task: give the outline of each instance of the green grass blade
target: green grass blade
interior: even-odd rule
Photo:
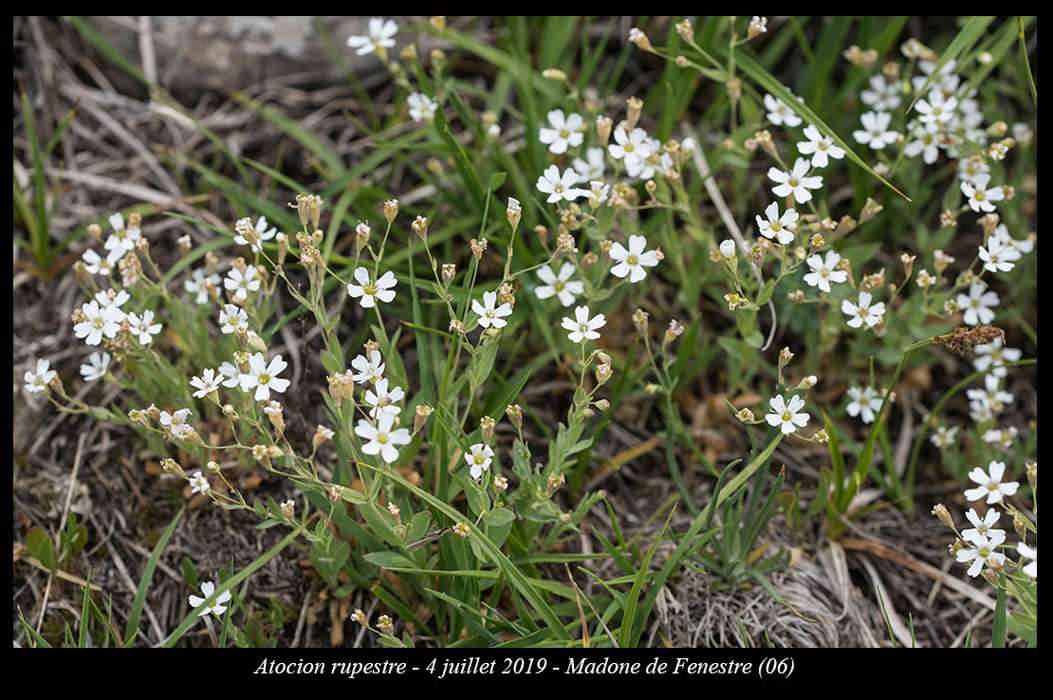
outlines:
[[[1032,73],[1027,53],[1026,43],[1024,35],[1024,17],[1018,16],[1017,20],[1019,43],[1028,81],[1029,86],[1036,108],[1037,106],[1037,90]]]
[[[929,86],[947,63],[958,56],[968,51],[984,34],[988,25],[996,18],[992,16],[974,16],[966,20],[965,24],[940,57],[930,75],[909,105],[905,113],[909,115],[918,100],[927,95]]]
[[[125,644],[138,632],[139,621],[154,571],[163,552],[175,530],[184,512],[184,508],[180,508],[156,544],[145,567],[137,589],[124,633]]]
[[[992,648],[1005,648],[1006,644],[1006,628],[1007,624],[1006,615],[1006,579],[1004,571],[999,573],[999,585],[997,591],[996,602],[992,630]]]
[[[618,640],[619,648],[627,648],[631,645],[634,638],[639,638],[632,631],[639,626],[641,634],[649,609],[645,609],[638,619],[637,615],[640,592],[648,573],[650,563],[676,509],[675,505],[670,511],[662,530],[645,556],[636,575],[632,586],[626,599],[622,625],[619,631]]]

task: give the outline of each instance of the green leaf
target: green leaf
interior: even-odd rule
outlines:
[[[57,572],[57,559],[54,544],[47,532],[40,528],[33,528],[26,534],[26,547],[29,555],[37,559],[54,574]]]
[[[124,637],[126,644],[138,631],[139,620],[145,601],[146,595],[150,585],[154,571],[164,550],[172,536],[184,512],[184,508],[180,508],[156,544],[144,569],[136,593],[124,632]]]

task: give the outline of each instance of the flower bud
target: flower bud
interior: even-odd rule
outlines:
[[[295,502],[291,499],[279,503],[279,507],[281,512],[284,517],[291,519],[295,517]]]
[[[87,226],[87,231],[89,235],[93,238],[99,239],[102,233],[102,229],[100,225],[96,223],[92,223]]]
[[[508,482],[506,478],[500,475],[494,475],[492,485],[496,494],[499,494],[507,490],[508,486]]]
[[[483,416],[480,420],[480,430],[482,442],[487,446],[491,443],[496,423],[492,417],[488,416]]]
[[[469,523],[465,521],[461,521],[453,526],[452,529],[453,533],[463,538],[469,537],[471,533],[471,529]]]
[[[736,257],[736,247],[735,242],[731,239],[724,239],[719,245],[719,249],[721,254],[725,259],[730,261]]]
[[[597,365],[595,373],[598,384],[601,386],[609,380],[613,374],[613,372],[610,364],[602,363]]]
[[[762,33],[766,33],[767,18],[763,17],[753,16],[748,26],[747,33],[747,40],[750,40]]]
[[[637,332],[644,336],[648,336],[648,324],[649,314],[641,309],[637,309],[632,316],[632,320]]]
[[[567,81],[567,74],[562,70],[554,68],[549,68],[542,71],[542,76],[547,79],[562,81]]]
[[[513,231],[516,231],[520,222],[522,213],[522,208],[520,202],[514,198],[509,198],[506,210],[507,219]]]
[[[417,432],[423,427],[427,420],[434,411],[434,408],[425,404],[420,404],[416,406],[414,419],[413,430],[414,434]]]
[[[742,408],[736,413],[736,417],[739,421],[743,423],[750,424],[755,422],[755,416],[749,408]]]

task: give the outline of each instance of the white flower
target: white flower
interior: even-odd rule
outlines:
[[[562,109],[554,109],[547,113],[548,127],[540,127],[539,132],[539,141],[544,144],[548,144],[550,153],[561,154],[566,153],[569,147],[576,147],[582,144],[584,137],[582,130],[584,120],[580,114],[574,113],[565,116]]]
[[[252,227],[254,231],[255,238],[255,242],[251,243],[243,236],[239,234],[234,236],[234,242],[239,245],[249,245],[255,252],[262,252],[262,242],[273,239],[277,233],[277,227],[272,227],[268,228],[268,223],[266,217],[261,215],[253,227],[250,217],[246,217],[238,220],[235,225],[235,229],[245,226]]]
[[[883,74],[878,74],[870,77],[869,82],[870,89],[861,91],[860,98],[863,103],[880,111],[890,111],[901,103],[900,86],[898,81],[888,82]]]
[[[971,389],[966,391],[967,396],[971,401],[980,403],[995,413],[1001,412],[1005,406],[1012,403],[1014,398],[1012,394],[1001,389],[1001,379],[993,374],[987,374],[984,378],[985,389]]]
[[[604,314],[599,314],[590,319],[589,317],[590,311],[588,306],[576,306],[575,311],[575,320],[565,316],[562,321],[562,327],[570,332],[568,336],[572,343],[583,343],[587,340],[597,340],[601,335],[595,330],[604,326],[606,322]]]
[[[848,390],[848,395],[852,400],[845,409],[850,416],[860,416],[864,424],[870,424],[876,419],[876,411],[880,411],[882,404],[882,398],[874,388],[868,386],[863,389],[851,386]]]
[[[653,250],[645,252],[646,238],[638,235],[630,235],[628,241],[628,250],[618,242],[613,243],[609,252],[611,259],[617,263],[611,269],[611,274],[617,277],[622,278],[629,276],[629,283],[636,283],[644,279],[647,273],[644,268],[656,266],[659,262],[657,252]]]
[[[96,251],[89,249],[82,254],[82,259],[85,264],[85,270],[93,275],[100,275],[109,276],[125,252],[123,248],[117,248],[110,251],[104,259]]]
[[[561,174],[557,165],[550,165],[538,179],[536,186],[540,192],[549,194],[547,203],[555,203],[562,200],[571,201],[583,196],[587,196],[588,192],[573,186],[578,183],[579,176],[573,169],[569,168]]]
[[[846,299],[842,303],[842,312],[849,317],[847,323],[850,327],[859,328],[865,323],[867,327],[873,327],[881,321],[885,311],[885,306],[883,302],[879,302],[871,306],[872,295],[868,292],[860,292],[857,305]]]
[[[879,150],[892,143],[896,142],[899,136],[898,132],[888,130],[891,119],[891,114],[887,112],[867,112],[861,115],[861,121],[864,128],[853,132],[853,136],[857,142],[868,146],[874,150]]]
[[[357,48],[356,55],[364,55],[375,52],[384,55],[386,48],[395,47],[395,42],[393,38],[398,31],[398,25],[392,20],[384,20],[380,18],[371,18],[368,24],[368,36],[349,36],[346,42],[348,47]]]
[[[92,352],[88,359],[87,364],[80,365],[80,372],[85,381],[89,382],[98,380],[104,377],[108,371],[109,364],[111,360],[111,356],[107,353]]]
[[[748,27],[750,32],[754,34],[766,33],[767,31],[766,27],[767,21],[767,17],[752,16],[751,20]]]
[[[1019,542],[1017,546],[1017,553],[1023,558],[1032,560],[1030,563],[1022,567],[1022,570],[1025,574],[1033,579],[1037,579],[1037,547],[1031,548],[1023,542]]]
[[[804,136],[809,140],[797,143],[798,152],[804,155],[811,154],[811,165],[816,168],[828,166],[829,158],[842,159],[845,155],[845,151],[835,144],[832,137],[824,137],[814,125],[809,124],[804,130]]]
[[[778,212],[778,202],[772,202],[764,211],[766,220],[757,215],[756,219],[760,234],[768,238],[777,240],[780,245],[788,245],[794,241],[796,226],[799,216],[795,209],[789,208],[780,216]]]
[[[211,612],[217,616],[222,615],[227,609],[224,604],[231,600],[231,592],[227,590],[220,594],[217,598],[210,606],[201,610],[198,616],[204,616]],[[202,605],[206,599],[214,593],[215,587],[212,581],[206,581],[201,584],[201,591],[205,597],[199,597],[192,594],[189,598],[190,606],[196,609]]]
[[[407,104],[409,108],[409,116],[416,122],[423,122],[431,123],[434,118],[434,114],[437,108],[437,103],[424,94],[415,92],[411,94],[407,97]]]
[[[395,387],[389,391],[387,378],[378,378],[375,383],[376,394],[371,390],[367,389],[365,393],[365,402],[372,407],[369,412],[370,418],[376,418],[378,412],[388,412],[396,415],[401,412],[401,408],[393,403],[405,399],[405,393],[401,387]]]
[[[970,508],[966,513],[966,517],[974,527],[962,530],[961,534],[963,539],[967,541],[974,541],[979,537],[993,536],[1000,535],[1004,538],[1006,531],[999,529],[992,529],[1000,517],[1000,513],[996,510],[992,508],[987,510],[985,517],[981,519],[974,508]]]
[[[654,151],[654,145],[644,130],[638,127],[627,133],[624,128],[619,127],[613,132],[615,143],[608,145],[608,153],[617,160],[622,160],[627,168],[638,165],[647,160]]]
[[[986,249],[983,245],[978,248],[978,254],[983,263],[983,268],[991,272],[1006,272],[1012,270],[1015,265],[1014,261],[1020,259],[1022,253],[1015,247],[1007,247],[1000,237],[993,235],[988,239]]]
[[[788,127],[794,127],[799,126],[803,120],[782,101],[766,93],[763,99],[765,107],[767,110],[767,117],[770,122],[775,125],[784,125]]]
[[[970,501],[980,500],[986,496],[987,505],[1002,502],[1004,497],[1014,495],[1017,491],[1019,486],[1017,482],[1000,483],[1006,470],[1004,462],[991,461],[988,468],[989,474],[979,467],[974,468],[968,475],[970,479],[980,485],[976,488],[968,489],[964,492],[965,498]]]
[[[996,237],[1002,242],[1006,249],[1014,250],[1021,256],[1031,252],[1034,248],[1034,241],[1029,237],[1019,240],[1011,237],[1006,224],[999,224],[995,229],[993,233],[994,237]]]
[[[831,283],[842,283],[847,281],[848,273],[844,270],[836,269],[842,257],[832,249],[826,253],[825,263],[818,253],[809,256],[806,260],[807,264],[813,271],[804,275],[804,281],[811,286],[818,287],[821,291],[829,293],[831,289]]]
[[[579,157],[574,159],[572,165],[575,172],[579,173],[578,184],[590,183],[595,180],[602,181],[605,173],[606,165],[605,150],[600,147],[592,147],[585,151],[585,160]]]
[[[267,364],[263,354],[256,352],[249,357],[249,373],[241,373],[239,377],[242,391],[247,392],[255,388],[254,400],[259,401],[265,401],[270,399],[270,393],[272,389],[277,392],[284,393],[290,384],[290,380],[276,377],[288,366],[280,354],[276,356]]]
[[[116,213],[109,217],[109,222],[114,231],[107,239],[104,245],[105,249],[115,252],[120,251],[121,256],[126,253],[135,249],[135,242],[141,235],[140,229],[136,228],[130,228],[126,229],[123,215]]]
[[[725,259],[730,260],[736,256],[736,246],[734,240],[730,239],[724,239],[719,245],[719,249],[720,253]],[[758,222],[760,222],[760,218],[758,216]]]
[[[903,153],[908,157],[915,157],[921,153],[924,164],[934,164],[938,158],[940,144],[938,140],[939,128],[932,124],[918,126],[914,129],[915,139],[904,146]]]
[[[990,538],[980,535],[969,542],[976,548],[965,547],[956,553],[956,560],[961,563],[972,562],[968,570],[970,576],[977,577],[986,562],[989,566],[991,561],[1004,566],[1005,555],[996,552],[995,548],[1004,543],[1005,535],[994,535]]]
[[[1013,440],[1017,437],[1018,433],[1017,427],[1011,426],[1001,429],[992,429],[985,432],[982,437],[983,442],[994,445],[1000,445],[1003,449],[1008,449],[1012,446]]]
[[[221,326],[221,332],[225,334],[232,334],[237,331],[248,332],[248,318],[246,312],[241,308],[233,304],[225,304],[219,314],[219,322]]]
[[[977,153],[958,160],[958,171],[959,179],[965,182],[971,182],[975,184],[977,178],[984,175],[988,176],[988,182],[989,180],[990,167]]]
[[[537,272],[538,277],[546,284],[535,288],[535,295],[540,299],[546,299],[556,295],[564,307],[570,306],[574,301],[576,296],[584,293],[584,282],[576,280],[571,280],[575,272],[575,266],[569,262],[564,262],[560,269],[558,276],[554,273],[549,265],[542,266]]]
[[[141,345],[146,345],[150,343],[155,335],[161,332],[162,328],[162,324],[158,323],[153,323],[154,317],[154,311],[147,309],[143,313],[141,318],[133,312],[127,315],[127,319],[133,336],[137,335]]]
[[[190,476],[189,481],[192,488],[191,493],[201,493],[203,494],[211,488],[208,479],[199,470]]]
[[[772,190],[777,197],[786,197],[792,194],[796,202],[805,203],[813,199],[810,190],[821,188],[824,180],[821,176],[806,177],[810,169],[809,161],[803,158],[797,158],[791,172],[782,171],[773,166],[768,170],[767,177],[777,184]]]
[[[1004,342],[1001,337],[997,337],[991,343],[974,346],[973,350],[976,356],[974,366],[977,371],[986,371],[990,369],[990,374],[997,377],[1003,377],[1007,376],[1006,362],[1018,362],[1023,355],[1020,349],[1003,347]]]
[[[102,310],[111,307],[115,309],[119,312],[120,320],[124,320],[127,314],[120,308],[131,299],[127,291],[123,290],[116,292],[112,289],[108,291],[99,291],[93,298],[99,305]]]
[[[954,92],[960,81],[959,77],[953,73],[957,65],[956,60],[952,59],[945,64],[929,85],[933,89],[939,89]],[[913,77],[911,82],[915,90],[919,91],[924,87],[928,77],[932,75],[936,65],[933,61],[923,59],[919,61],[919,67],[925,75]]]
[[[373,282],[368,271],[365,267],[357,267],[353,274],[358,286],[350,282],[347,286],[347,292],[353,298],[360,298],[360,303],[363,308],[370,308],[376,306],[378,300],[385,303],[391,302],[397,294],[392,289],[398,284],[393,272],[389,271]]]
[[[45,359],[38,359],[36,365],[36,371],[27,371],[24,376],[25,385],[26,390],[32,393],[39,393],[45,391],[48,385],[57,375],[56,371],[50,369],[50,362]]]
[[[930,440],[933,445],[940,449],[944,449],[954,443],[955,437],[959,427],[955,426],[948,428],[939,425],[936,429]]]
[[[494,454],[493,450],[488,446],[480,443],[471,446],[469,453],[465,453],[465,458],[470,466],[470,474],[473,479],[479,479],[484,471],[488,471]]]
[[[590,182],[590,188],[588,192],[589,202],[593,208],[597,208],[607,200],[610,186],[602,181],[594,180]]]
[[[196,295],[195,300],[197,304],[206,304],[209,299],[208,284],[211,283],[214,287],[218,288],[221,282],[221,277],[217,274],[207,275],[203,268],[198,268],[193,271],[191,279],[184,280],[184,287],[187,292],[192,295]]]
[[[923,124],[943,127],[955,117],[954,113],[958,106],[958,99],[952,95],[946,98],[940,89],[935,89],[930,92],[927,99],[923,99],[916,101],[915,108],[920,114],[920,120]]]
[[[360,419],[355,429],[355,434],[367,441],[362,447],[363,454],[372,455],[379,454],[385,463],[394,462],[398,457],[398,450],[395,446],[408,444],[411,440],[410,432],[404,428],[392,430],[395,419],[395,414],[381,410],[375,426],[364,419]]]
[[[512,307],[507,302],[496,307],[497,293],[492,291],[483,293],[483,304],[480,304],[478,300],[473,300],[472,305],[472,309],[479,317],[478,324],[485,328],[502,328],[506,326],[508,322],[503,318],[509,316],[512,312]]]
[[[380,352],[376,350],[369,351],[369,357],[361,355],[356,356],[350,365],[358,372],[351,378],[357,383],[375,382],[381,379],[385,368],[385,364],[382,360]]]
[[[203,370],[200,378],[196,376],[190,379],[191,386],[199,389],[192,394],[196,398],[203,398],[209,394],[218,390],[221,384],[222,375],[216,373],[215,369],[210,368]]]
[[[805,407],[805,401],[796,395],[792,395],[788,403],[781,394],[769,399],[769,404],[773,412],[765,415],[766,422],[773,427],[780,427],[782,434],[788,434],[796,431],[797,427],[803,427],[808,423],[810,416],[805,413],[798,413]]]
[[[996,210],[993,202],[1004,200],[1004,191],[1001,186],[988,189],[990,174],[985,173],[974,176],[971,181],[962,181],[960,185],[961,191],[967,198],[969,207],[976,212],[992,212]]]
[[[998,295],[993,291],[985,291],[985,287],[981,284],[971,284],[968,296],[960,293],[956,300],[957,305],[963,312],[963,322],[968,325],[989,324],[995,318],[995,312],[991,309],[999,305]]]
[[[246,266],[245,273],[241,273],[238,269],[233,267],[228,271],[227,276],[224,280],[224,288],[235,292],[235,298],[246,299],[249,292],[254,292],[260,289],[261,283],[257,269],[253,265]]]
[[[87,345],[99,345],[104,334],[107,338],[114,338],[120,329],[120,324],[124,317],[124,313],[111,305],[101,309],[96,301],[91,301],[82,305],[81,310],[87,319],[74,325],[74,331],[77,338],[84,338]]]
[[[175,411],[172,415],[166,411],[161,411],[159,417],[159,421],[161,425],[166,427],[175,434],[179,428],[188,427],[187,419],[191,414],[189,407]]]

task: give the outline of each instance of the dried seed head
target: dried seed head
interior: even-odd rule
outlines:
[[[471,533],[471,529],[469,523],[465,521],[461,521],[453,526],[452,529],[453,533],[463,538],[469,537]]]
[[[788,347],[784,347],[779,354],[778,361],[778,365],[780,369],[785,367],[792,361],[794,354]]]
[[[325,442],[332,439],[335,434],[333,430],[323,425],[318,425],[312,439],[312,444],[315,449]]]
[[[945,505],[939,502],[931,511],[933,515],[937,517],[942,524],[953,529],[954,525],[953,520]]]
[[[496,494],[499,494],[507,490],[508,486],[508,482],[506,478],[500,475],[494,475],[492,486]]]
[[[425,424],[427,420],[434,411],[434,408],[425,404],[420,404],[416,406],[414,418],[413,431],[415,433],[419,431]]]
[[[632,316],[632,320],[637,332],[646,337],[648,334],[648,324],[649,314],[643,310],[638,308]]]
[[[523,419],[522,409],[519,404],[511,404],[506,407],[506,415],[517,431],[522,431]]]
[[[428,222],[425,217],[418,215],[411,224],[412,229],[422,241],[426,241],[428,233]]]
[[[675,24],[675,29],[682,39],[690,43],[694,41],[694,36],[692,24],[689,19],[685,19]]]
[[[443,263],[441,273],[444,286],[448,286],[452,282],[456,275],[456,265],[452,263]]]
[[[392,223],[397,216],[399,208],[399,203],[397,199],[392,199],[384,202],[383,207],[383,214],[388,223]]]
[[[521,219],[522,209],[520,202],[514,198],[509,198],[506,210],[507,219],[513,231],[517,230],[519,224]]]
[[[387,509],[396,523],[401,523],[400,510],[396,504],[392,502],[388,502]]]
[[[881,205],[872,198],[868,197],[860,213],[860,223],[864,223],[870,220],[883,210],[883,206]]]
[[[474,256],[477,260],[481,260],[483,254],[487,247],[487,239],[483,238],[480,240],[473,239],[470,240],[470,247]]]
[[[480,420],[480,430],[482,442],[488,446],[492,440],[496,422],[491,416],[483,416]]]
[[[636,126],[642,111],[643,101],[634,96],[627,99],[627,113],[626,120],[628,124],[628,128],[627,131],[631,130]]]

